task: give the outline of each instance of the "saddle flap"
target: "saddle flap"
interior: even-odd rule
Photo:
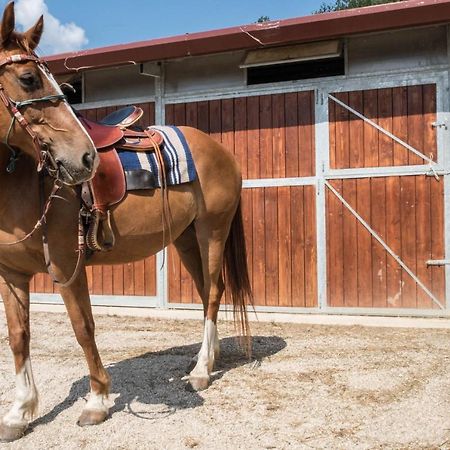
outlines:
[[[114,147],[103,151],[99,151],[100,163],[94,177],[91,181],[91,185],[93,197],[94,209],[98,209],[104,213],[107,207],[115,204],[121,201],[125,195],[126,188],[124,172],[118,155]]]
[[[120,141],[123,137],[123,131],[119,128],[115,126],[109,126],[97,123],[83,117],[79,116],[78,118],[90,136],[94,144],[97,149],[102,149],[113,145]]]

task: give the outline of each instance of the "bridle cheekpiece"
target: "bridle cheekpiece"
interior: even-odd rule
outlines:
[[[7,93],[4,86],[0,81],[0,98],[11,114],[11,120],[7,134],[3,142],[9,149],[12,154],[6,171],[10,173],[14,171],[17,158],[17,151],[8,143],[16,120],[32,139],[38,163],[37,169],[39,173],[45,167],[50,175],[57,177],[58,170],[58,166],[50,152],[46,143],[42,142],[38,135],[32,129],[30,124],[20,110],[21,108],[39,103],[65,100],[68,98],[63,94],[56,94],[20,101],[13,100]],[[7,57],[0,61],[0,69],[9,64],[25,62],[30,61],[34,62],[43,69],[46,73],[50,74],[45,61],[33,55],[25,54],[16,54]]]

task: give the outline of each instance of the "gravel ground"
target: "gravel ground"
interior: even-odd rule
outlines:
[[[201,322],[110,316],[97,316],[97,342],[105,364],[112,376],[111,417],[101,426],[81,429],[75,425],[88,391],[87,369],[82,352],[75,340],[65,314],[34,312],[32,316],[32,361],[40,397],[40,417],[33,422],[29,433],[19,442],[1,445],[5,449],[263,449],[450,449],[450,330],[406,329],[259,323],[253,324],[254,359],[251,363],[243,357],[236,346],[232,323],[220,322],[222,356],[216,366],[212,384],[208,390],[198,393],[186,389],[185,369],[200,346]],[[7,343],[5,319],[0,313],[0,408],[3,414],[10,405],[14,394],[13,364]]]

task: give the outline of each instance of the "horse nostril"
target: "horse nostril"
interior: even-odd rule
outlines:
[[[88,152],[89,153],[85,153],[82,158],[82,162],[85,168],[89,170],[92,170],[94,162],[94,158],[92,154]]]

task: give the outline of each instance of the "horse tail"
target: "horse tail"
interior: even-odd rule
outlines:
[[[247,303],[253,304],[253,295],[249,279],[244,231],[241,206],[241,200],[240,200],[232,222],[229,234],[225,245],[223,269],[226,287],[231,297],[233,305],[233,314],[236,327],[242,339],[241,341],[248,357],[251,357],[251,338],[247,312]]]

